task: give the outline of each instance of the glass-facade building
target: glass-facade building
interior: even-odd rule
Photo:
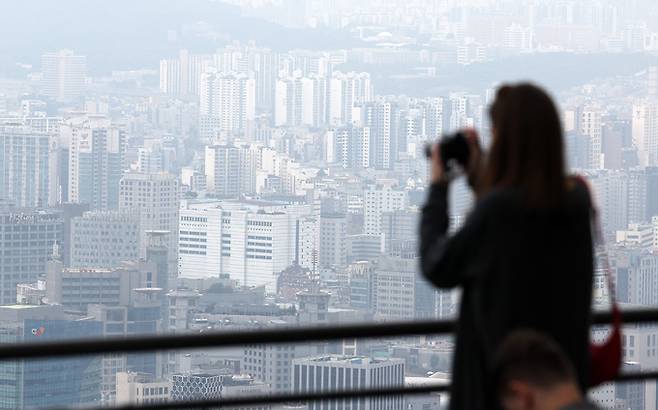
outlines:
[[[100,403],[101,369],[100,358],[93,356],[71,358],[22,361],[0,361],[0,409],[24,409],[60,406],[96,405]],[[0,329],[0,343],[34,342],[100,337],[102,329],[101,322],[84,320],[77,321],[25,319],[22,324],[10,323],[2,323]]]
[[[46,263],[53,252],[54,245],[61,243],[63,223],[61,213],[57,211],[13,208],[4,208],[0,207],[0,305],[8,305],[16,303],[16,284],[33,282],[46,275]]]

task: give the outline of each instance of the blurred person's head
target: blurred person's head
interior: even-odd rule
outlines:
[[[516,85],[505,85],[499,88],[489,113],[492,127],[493,140],[482,178],[481,192],[500,187],[514,187],[523,189],[528,205],[535,207],[550,207],[559,204],[565,190],[565,165],[562,128],[558,112],[550,96],[540,88],[531,84],[524,83]]]
[[[497,353],[495,360],[495,379],[498,395],[502,408],[506,410],[557,410],[583,401],[583,396],[577,383],[574,369],[568,359],[556,343],[547,336],[531,330],[519,330],[511,334],[503,343]]]

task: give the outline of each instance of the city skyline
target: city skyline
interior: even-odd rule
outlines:
[[[1,343],[94,336],[103,337],[243,331],[317,325],[456,318],[460,293],[436,289],[419,273],[418,225],[430,178],[424,146],[463,128],[476,128],[486,150],[494,137],[488,111],[500,84],[530,81],[546,88],[557,103],[563,129],[568,172],[588,178],[598,207],[619,301],[623,307],[658,307],[658,4],[649,0],[376,0],[226,0],[84,2],[83,0],[3,4],[0,31],[9,43],[0,54],[0,313]],[[53,405],[118,405],[353,388],[425,385],[449,380],[453,340],[449,336],[279,345],[256,344],[236,348],[119,354],[44,363],[44,378],[54,380],[65,365],[68,379],[32,390],[40,368],[13,361],[0,364],[0,382],[13,386],[0,392],[0,409]],[[601,405],[638,410],[658,409],[655,380],[630,385],[610,384],[591,392],[592,399]],[[658,369],[658,326],[630,325],[624,331],[624,359],[643,372]],[[440,394],[334,403],[332,408],[440,410],[450,398]],[[450,189],[451,230],[463,224],[475,200],[462,177]],[[608,307],[600,265],[595,271],[594,310]],[[594,328],[593,339],[602,338],[606,330]],[[303,408],[326,408],[320,402]]]

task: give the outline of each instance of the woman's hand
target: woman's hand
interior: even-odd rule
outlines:
[[[469,159],[466,171],[468,183],[471,188],[475,190],[477,187],[479,177],[480,178],[482,163],[482,149],[479,140],[478,132],[474,129],[470,128],[464,131],[469,147]]]

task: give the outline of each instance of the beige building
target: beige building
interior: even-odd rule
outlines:
[[[148,236],[150,231],[158,231],[166,234],[165,242],[168,253],[168,267],[170,279],[177,277],[178,255],[178,235],[180,188],[177,177],[168,173],[140,173],[132,172],[124,175],[120,182],[119,195],[119,210],[135,209],[139,214],[140,257],[146,257],[146,249],[149,244]]]
[[[172,382],[167,380],[155,380],[147,374],[127,372],[119,372],[116,376],[117,393],[116,400],[116,405],[140,405],[169,402],[171,396]]]

